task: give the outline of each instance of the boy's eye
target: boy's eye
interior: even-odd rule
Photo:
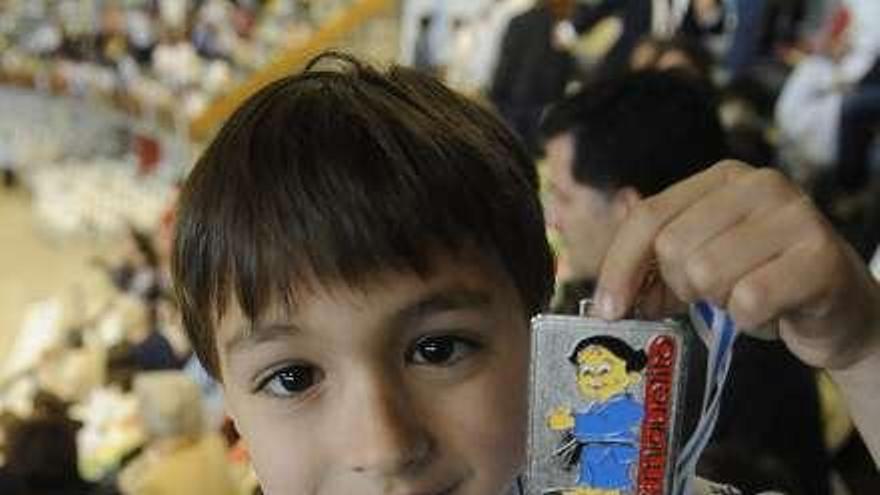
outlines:
[[[451,336],[440,336],[438,337],[426,337],[417,341],[408,353],[407,357],[408,361],[418,365],[445,366],[450,366],[465,358],[475,351],[479,346],[477,343],[467,339]]]
[[[303,394],[319,382],[321,378],[320,373],[316,368],[306,365],[297,365],[293,366],[289,366],[274,372],[262,381],[259,386],[259,390],[264,392],[274,397],[283,398],[288,398]]]

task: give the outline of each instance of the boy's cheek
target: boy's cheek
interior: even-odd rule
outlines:
[[[314,464],[317,458],[314,439],[307,438],[308,432],[293,432],[278,417],[258,408],[259,400],[248,394],[243,395],[225,387],[227,409],[246,445],[253,466],[264,492],[268,494],[311,493],[308,487],[314,484],[310,477],[316,474]]]
[[[475,434],[469,438],[481,440],[480,448],[487,462],[499,463],[500,469],[514,469],[517,475],[525,461],[525,443],[527,436],[527,405],[526,394],[522,393],[517,390],[510,390],[506,393],[501,393],[489,398],[493,407],[482,407],[483,413],[474,424]]]
[[[469,452],[470,462],[480,476],[493,478],[492,485],[510,483],[521,473],[525,463],[525,446],[527,435],[528,394],[527,389],[528,367],[528,346],[524,345],[516,349],[512,349],[505,362],[497,363],[483,382],[471,391],[470,397],[461,398],[459,415],[460,423],[452,426],[451,431],[442,432],[457,441],[457,450]],[[462,411],[466,412],[465,416],[460,416]],[[451,410],[450,416],[455,417]]]

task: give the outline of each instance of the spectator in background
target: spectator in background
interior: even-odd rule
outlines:
[[[542,124],[548,156],[548,203],[546,208],[548,223],[561,236],[569,278],[591,280],[597,275],[613,232],[614,218],[625,212],[615,213],[616,204],[624,205],[639,198],[654,195],[673,183],[696,173],[726,156],[727,149],[722,128],[717,115],[716,96],[711,87],[683,78],[681,74],[641,71],[598,83],[551,108]],[[591,227],[586,224],[596,221],[601,224]]]
[[[76,424],[65,416],[49,415],[38,415],[33,418],[15,422],[8,435],[5,453],[6,464],[0,471],[0,488],[4,495],[87,495],[93,493],[94,486],[82,479],[79,472],[76,439]]]
[[[474,85],[481,94],[488,94],[491,87],[493,77],[498,61],[502,39],[509,23],[512,18],[531,7],[532,0],[495,0],[488,3],[478,16],[473,20],[472,31],[474,40],[470,63],[470,71]]]
[[[152,53],[157,43],[156,23],[151,13],[144,9],[135,9],[126,13],[126,26],[128,45],[131,51],[131,55],[136,62],[143,65],[151,62],[152,58]]]
[[[159,81],[175,91],[180,92],[196,82],[201,75],[202,67],[202,61],[199,57],[194,46],[186,38],[184,31],[167,29],[153,53],[153,69]]]
[[[145,306],[133,298],[122,295],[116,302],[125,334],[125,339],[107,350],[107,378],[110,383],[117,385],[126,392],[130,391],[133,381],[140,372],[147,371],[172,370],[180,369],[185,364],[185,358],[177,355],[170,341],[158,328],[150,326]]]
[[[119,291],[138,298],[150,307],[151,319],[155,319],[153,306],[162,297],[164,292],[160,267],[160,258],[151,234],[145,231],[129,226],[123,257],[115,266],[108,266],[104,261],[95,261],[100,266],[106,269],[114,285]]]
[[[677,69],[709,84],[712,79],[713,59],[711,55],[698,41],[681,35],[671,39],[665,39],[654,37],[646,37],[637,44],[630,58],[630,67],[634,70],[652,69],[661,70]]]
[[[726,55],[725,66],[731,78],[734,79],[742,76],[745,71],[751,67],[762,54],[767,52],[761,46],[766,43],[764,39],[764,33],[766,29],[765,12],[769,0],[736,0],[737,27],[732,37],[731,46]]]
[[[717,99],[709,87],[669,72],[639,72],[598,83],[550,109],[543,125],[546,142],[549,186],[548,223],[557,230],[565,248],[568,277],[581,292],[564,299],[558,310],[572,313],[578,299],[589,296],[610,245],[620,227],[641,200],[703,170],[727,156],[727,148],[717,109]],[[819,416],[818,394],[812,370],[796,360],[779,342],[769,343],[745,336],[738,339],[713,443],[731,453],[750,452],[744,462],[755,472],[729,469],[723,462],[705,467],[717,481],[751,488],[754,479],[776,480],[780,484],[758,487],[763,490],[783,487],[781,479],[797,479],[796,493],[828,495],[828,468]],[[762,470],[762,466],[779,466],[771,470]]]
[[[51,9],[47,16],[36,24],[30,32],[24,33],[20,42],[23,49],[28,53],[40,56],[53,56],[62,45],[63,41],[63,34],[60,23]]]
[[[419,25],[415,43],[413,63],[414,68],[423,72],[434,75],[438,74],[437,56],[433,41],[433,34],[434,16],[430,14],[426,14],[419,19]]]
[[[836,167],[830,177],[823,175],[824,183],[820,182],[817,187],[817,201],[823,206],[834,224],[847,238],[865,260],[870,260],[880,240],[880,196],[878,190],[880,182],[874,173],[880,150],[880,66],[879,60],[870,72],[848,93],[843,96],[840,111]]]
[[[848,9],[838,8],[830,15],[820,33],[814,37],[812,50],[797,59],[791,73],[783,86],[775,107],[775,123],[780,133],[780,153],[792,175],[805,183],[811,182],[817,178],[818,174],[832,167],[836,159],[841,109],[844,95],[851,90],[852,83],[846,75],[847,55],[850,50],[849,34],[853,18]],[[803,118],[808,114],[812,118]]]
[[[126,333],[126,341],[121,345],[111,350],[111,361],[120,359],[133,367],[132,372],[143,371],[155,371],[181,368],[186,360],[184,356],[179,356],[171,342],[160,325],[156,308],[146,305],[134,298],[121,295],[117,304],[120,306]]]
[[[722,60],[725,71],[730,80],[753,77],[780,79],[785,77],[786,69],[785,52],[792,48],[807,44],[821,23],[821,19],[827,16],[828,7],[836,3],[846,3],[850,0],[830,2],[825,0],[736,0],[734,4],[736,9],[736,21],[727,50]]]
[[[180,372],[155,372],[141,374],[135,379],[134,390],[139,400],[141,415],[149,438],[143,452],[128,465],[119,475],[119,486],[124,495],[167,495],[204,493],[214,495],[237,495],[237,488],[231,474],[222,438],[217,433],[206,433],[203,427],[203,412],[199,388],[194,382]]]
[[[829,15],[842,7],[847,11],[849,18],[845,34],[845,44],[831,63],[833,74],[829,77],[821,74],[828,71],[827,62],[816,64],[814,56],[808,59],[809,66],[795,75],[798,85],[818,78],[817,87],[832,87],[804,93],[808,95],[826,96],[826,107],[839,107],[835,96],[829,94],[847,90],[865,76],[880,51],[880,36],[875,24],[880,17],[880,3],[873,0],[841,0],[823,5],[819,1],[801,0],[737,0],[738,20],[729,48],[723,62],[731,92],[737,92],[754,103],[761,117],[769,121],[773,116],[776,97],[791,81],[790,74],[791,66],[800,63],[802,49],[820,56],[828,54],[825,38],[829,35],[825,29],[816,32],[817,18],[834,18]],[[811,150],[811,145],[802,145],[807,152],[819,151],[823,159],[830,147],[825,144],[828,135],[834,133],[822,128],[816,131],[822,144],[819,150]],[[830,110],[820,105],[812,109],[824,112],[816,121],[832,122],[836,128],[839,120],[832,115],[838,110]],[[801,123],[795,115],[794,122]]]
[[[535,7],[513,18],[504,35],[490,93],[490,99],[504,118],[525,142],[530,151],[534,154],[541,152],[538,141],[538,123],[545,106],[561,98],[567,86],[576,77],[576,66],[574,57],[567,49],[558,45],[555,40],[557,27],[575,15],[576,5],[573,0],[539,0]]]
[[[124,10],[121,6],[107,2],[102,7],[100,18],[100,27],[96,37],[97,55],[98,62],[104,65],[115,66],[128,54],[129,50],[127,34],[127,21]]]
[[[880,237],[880,204],[871,186],[872,147],[880,120],[880,69],[877,64],[880,53],[880,31],[876,27],[880,14],[880,2],[869,0],[841,0],[831,11],[818,35],[813,37],[810,50],[793,60],[797,64],[786,82],[776,106],[776,122],[780,131],[781,155],[794,175],[810,187],[816,202],[836,227],[866,260],[872,255]]]
[[[68,418],[68,411],[70,404],[58,396],[50,392],[44,390],[40,390],[33,396],[33,407],[32,416],[38,418]],[[79,426],[77,423],[71,420],[71,423],[75,426]]]
[[[843,190],[848,193],[863,191],[869,186],[870,172],[871,150],[880,129],[880,60],[878,60],[852,93],[844,98],[840,118],[840,126],[838,148],[838,183]]]
[[[242,17],[236,16],[231,3],[223,0],[210,0],[203,5],[195,17],[192,32],[193,43],[199,55],[207,59],[220,59],[231,60],[233,49],[238,36],[234,28],[235,24],[233,21]],[[242,25],[242,29],[246,29],[247,21],[237,21]]]
[[[581,11],[574,21],[577,32],[588,31],[600,21],[611,16],[619,16],[622,23],[621,34],[598,68],[598,76],[618,74],[627,70],[634,51],[641,40],[648,36],[652,36],[662,39],[668,39],[676,33],[701,42],[704,37],[723,34],[725,18],[723,3],[719,0],[696,0],[690,3],[687,10],[683,12],[676,12],[674,7],[679,2],[631,0],[604,0],[593,7]]]
[[[166,274],[162,265],[163,261],[162,254],[157,247],[157,241],[151,233],[129,225],[122,257],[118,262],[112,264],[100,259],[94,260],[94,264],[106,271],[114,287],[122,294],[133,297],[132,301],[140,301],[145,307],[147,318],[146,325],[150,328],[155,328],[159,326],[159,306],[163,300],[168,299],[166,287]]]
[[[475,41],[473,29],[464,18],[456,17],[452,21],[451,42],[445,75],[444,82],[451,87],[462,93],[473,95],[478,91],[472,72],[471,60],[475,47]]]
[[[730,158],[765,166],[774,162],[776,153],[767,136],[769,134],[768,125],[760,118],[750,102],[736,95],[722,92],[719,99],[719,111],[721,116]],[[668,39],[649,37],[639,42],[632,54],[630,65],[633,69],[677,70],[703,84],[714,85],[712,74],[714,62],[712,55],[698,40],[683,35]]]

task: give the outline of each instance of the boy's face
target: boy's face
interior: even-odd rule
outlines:
[[[528,325],[518,293],[504,272],[490,263],[475,263],[476,256],[438,258],[429,277],[385,272],[360,291],[339,284],[302,296],[293,315],[271,310],[248,338],[244,330],[250,325],[233,304],[219,327],[218,346],[228,408],[246,442],[263,489],[269,495],[345,494],[444,495],[489,495],[505,493],[523,466],[527,407]]]

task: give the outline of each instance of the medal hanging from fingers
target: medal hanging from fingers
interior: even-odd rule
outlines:
[[[736,331],[732,319],[723,311],[704,303],[691,306],[690,319],[656,321],[630,320],[611,322],[585,317],[587,307],[582,305],[581,317],[544,315],[533,320],[530,392],[529,459],[525,482],[527,494],[606,495],[681,495],[689,493],[696,463],[710,438],[719,414],[721,396],[729,368]],[[707,346],[706,379],[699,420],[687,442],[683,442],[686,402],[700,399],[685,396],[688,380],[694,378],[691,358],[698,338]]]

